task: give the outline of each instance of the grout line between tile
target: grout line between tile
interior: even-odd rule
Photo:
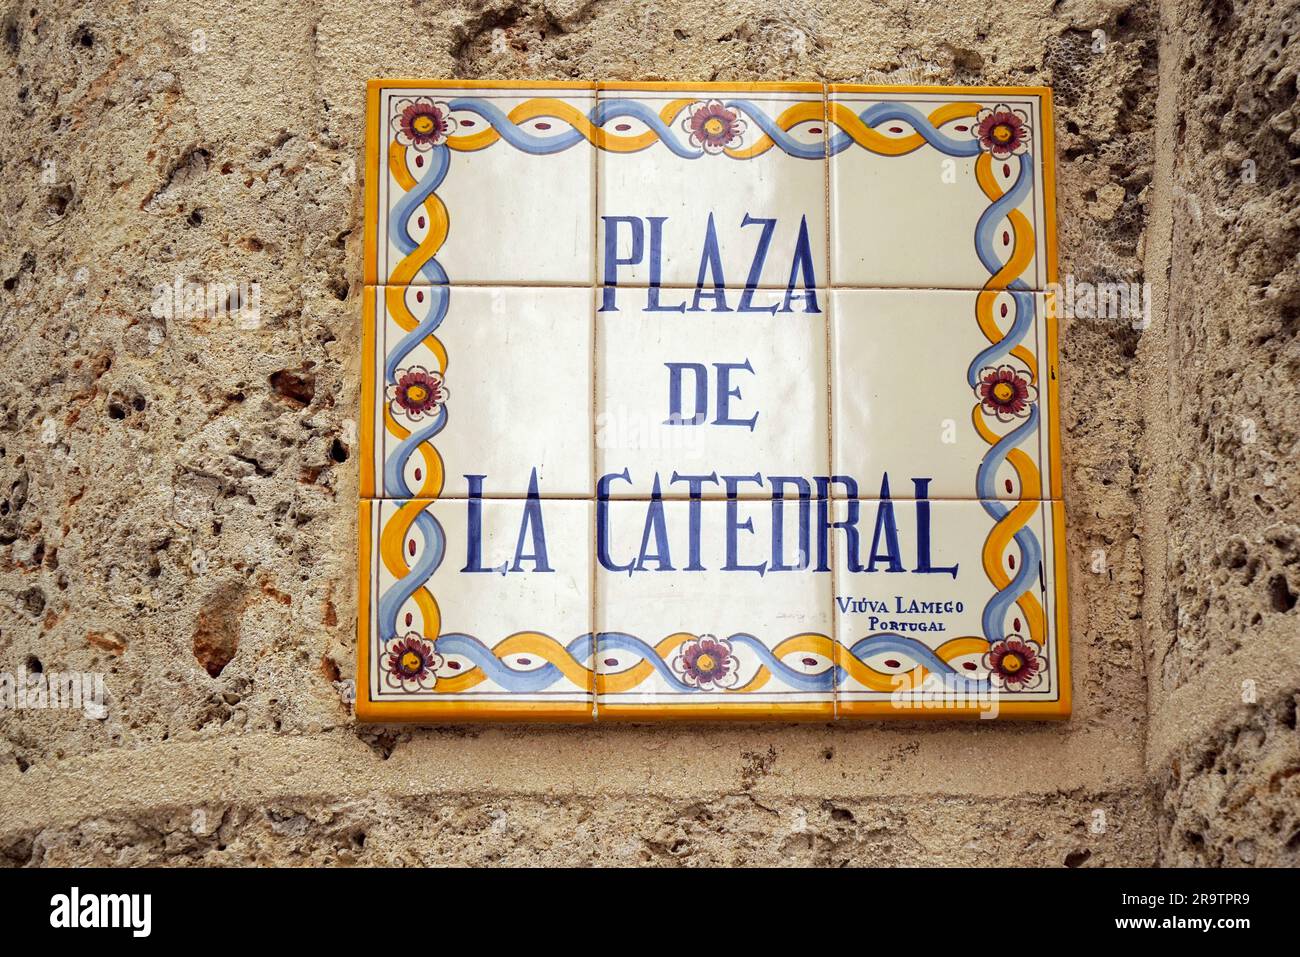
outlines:
[[[595,501],[597,473],[596,412],[598,405],[598,367],[599,349],[597,340],[596,301],[598,286],[600,200],[602,171],[600,149],[592,149],[590,222],[591,264],[588,280],[590,294],[588,299],[589,321],[591,399],[588,411],[589,419],[590,501]],[[598,602],[597,588],[595,511],[593,507],[590,517],[591,555],[589,579],[589,621],[591,638],[590,655],[590,667],[591,723],[599,722],[599,696],[597,692],[597,669],[599,657],[597,620]],[[600,99],[599,82],[593,92],[593,102],[599,109]]]
[[[586,501],[596,501],[596,486],[598,468],[595,418],[598,399],[598,366],[599,350],[597,341],[596,304],[597,289],[593,281],[589,301],[591,357],[591,402],[589,407],[590,437],[590,483],[591,495]],[[599,696],[597,692],[597,669],[599,658],[597,616],[598,608],[596,561],[596,550],[598,546],[596,539],[595,514],[592,509],[590,530],[592,558],[590,564],[589,587],[589,605],[591,644],[591,673],[592,723],[599,722]]]
[[[833,280],[833,273],[831,261],[832,211],[830,187],[831,167],[829,149],[830,138],[829,99],[827,85],[822,83],[823,133],[823,153],[824,215],[825,233],[823,238],[824,258],[828,288]]]
[[[835,474],[834,417],[834,381],[835,367],[832,328],[835,320],[833,286],[834,275],[832,262],[833,210],[831,197],[830,126],[830,102],[828,85],[823,82],[824,180],[824,219],[825,223],[824,258],[828,286],[825,315],[825,370],[827,450],[826,476]],[[839,711],[840,683],[838,679],[838,633],[840,625],[836,611],[835,597],[838,592],[837,562],[831,560],[830,601],[831,677],[831,719],[833,723],[840,720]],[[828,513],[835,503],[832,493]]]

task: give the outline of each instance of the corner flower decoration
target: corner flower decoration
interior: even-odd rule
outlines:
[[[401,145],[425,151],[442,142],[449,136],[453,128],[450,108],[446,102],[437,102],[427,97],[417,97],[413,99],[398,99],[395,104],[397,114],[391,121],[394,134]]]
[[[437,414],[450,395],[440,372],[432,372],[420,366],[414,366],[407,369],[398,369],[395,373],[395,383],[387,386],[386,395],[394,415],[402,414],[414,421]]]
[[[735,686],[738,679],[739,662],[729,641],[705,634],[682,645],[671,664],[674,671],[688,685],[702,691],[725,690]]]
[[[1026,152],[1031,138],[1031,126],[1027,123],[1028,114],[1022,110],[1012,108],[1004,104],[999,104],[994,108],[980,110],[976,116],[976,124],[972,130],[972,135],[979,140],[981,148],[991,153],[993,159],[1002,160]]]
[[[980,370],[974,392],[984,412],[1004,422],[1027,417],[1031,406],[1038,398],[1038,388],[1030,382],[1028,374],[1006,364],[995,367],[987,367]]]
[[[433,644],[425,640],[416,632],[408,632],[405,636],[388,639],[380,656],[380,664],[384,674],[384,682],[388,687],[410,693],[433,690],[437,680],[436,673],[445,663],[445,659],[435,651]]]
[[[739,112],[728,108],[718,99],[697,102],[688,107],[688,115],[682,122],[682,127],[689,135],[690,145],[712,155],[720,153],[725,149],[739,146],[747,125],[746,121],[740,118]]]
[[[1047,668],[1046,654],[1038,643],[1015,634],[993,643],[982,659],[982,666],[988,670],[990,682],[999,690],[1014,691],[1032,691],[1042,684]]]

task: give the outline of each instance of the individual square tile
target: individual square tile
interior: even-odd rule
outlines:
[[[748,286],[812,288],[824,281],[826,232],[825,102],[820,84],[741,84],[607,83],[600,85],[597,122],[602,129],[598,162],[598,281],[612,285]]]
[[[832,295],[832,440],[834,473],[847,479],[833,484],[832,495],[876,496],[886,475],[893,498],[921,496],[950,499],[1043,499],[1060,496],[1061,480],[1057,438],[1056,337],[1043,294],[1015,291],[883,290],[833,290]]]
[[[710,290],[706,292],[673,289],[605,287],[597,291],[596,418],[597,484],[601,494],[619,498],[648,497],[761,498],[773,495],[773,477],[825,475],[829,465],[828,397],[826,376],[827,300],[824,289],[793,296],[778,290]]]
[[[594,212],[594,83],[374,80],[369,85],[367,146],[365,283],[372,284],[588,284],[592,277]]]
[[[564,500],[523,499],[442,501],[361,501],[359,529],[360,578],[356,715],[366,721],[444,721],[519,718],[539,720],[591,720],[593,715],[592,646],[592,503]]]
[[[934,92],[891,91],[887,88],[835,85],[829,88],[828,108],[832,283],[837,286],[1044,289],[1055,276],[1054,152],[1050,92],[1044,88],[935,88]]]
[[[799,496],[758,503],[739,501],[597,501],[596,589],[598,719],[654,720],[680,718],[778,719],[832,719],[831,569],[820,570],[811,549],[814,516],[829,503]]]
[[[543,496],[589,497],[592,493],[592,413],[593,291],[586,288],[548,287],[366,287],[363,323],[362,497],[519,497],[534,491]]]
[[[1059,718],[1070,714],[1070,680],[1063,506],[1057,502],[882,500],[833,501],[834,519],[827,534],[833,537],[838,715],[912,718],[938,716]]]

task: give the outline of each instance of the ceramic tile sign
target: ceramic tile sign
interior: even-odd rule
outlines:
[[[369,85],[361,368],[357,717],[369,721],[839,720],[860,717],[1068,717],[1070,708],[1064,509],[1060,490],[1051,94],[1042,88],[889,88],[790,83],[710,84],[380,80]]]

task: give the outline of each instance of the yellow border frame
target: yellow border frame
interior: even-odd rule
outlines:
[[[375,375],[376,351],[382,338],[379,328],[380,319],[375,308],[376,285],[364,285],[363,291],[361,340],[362,346],[361,420],[358,425],[358,440],[363,454],[359,456],[359,476],[358,495],[362,501],[379,497],[380,490],[374,464],[377,452],[374,419],[377,397]]]
[[[367,722],[430,722],[457,720],[631,721],[646,720],[701,721],[725,716],[727,720],[838,720],[843,717],[886,717],[899,720],[974,719],[983,712],[978,708],[897,709],[888,702],[844,702],[835,697],[830,708],[818,703],[680,705],[652,701],[598,706],[593,671],[592,706],[561,707],[545,702],[474,702],[461,698],[446,702],[376,702],[369,699],[369,626],[371,561],[370,510],[377,488],[373,465],[374,357],[377,318],[369,290],[383,283],[377,275],[380,93],[392,89],[566,89],[576,91],[610,90],[819,93],[827,103],[835,93],[947,94],[962,96],[1031,96],[1039,99],[1041,118],[1046,286],[1059,284],[1056,188],[1055,116],[1051,88],[1039,86],[954,86],[838,84],[795,82],[562,81],[540,80],[428,80],[397,78],[367,81],[365,184],[363,222],[363,351],[361,444],[364,450],[359,486],[359,567],[356,717]],[[1072,701],[1066,528],[1059,421],[1059,329],[1050,301],[1046,318],[1048,355],[1050,498],[1040,502],[1053,511],[1056,642],[1060,698],[1055,702],[1000,700],[998,717],[1064,719],[1071,715]]]
[[[777,721],[800,722],[834,722],[836,715],[836,704],[833,692],[830,700],[823,704],[815,702],[749,702],[702,704],[676,703],[681,696],[665,695],[661,700],[631,703],[600,704],[599,695],[597,701],[597,720],[624,723],[649,722],[708,722],[713,720],[765,722]]]
[[[754,81],[714,81],[694,83],[683,81],[602,81],[597,84],[598,90],[681,92],[707,91],[712,92],[762,92],[785,93],[815,93],[824,96],[825,86],[819,83],[804,82]]]

